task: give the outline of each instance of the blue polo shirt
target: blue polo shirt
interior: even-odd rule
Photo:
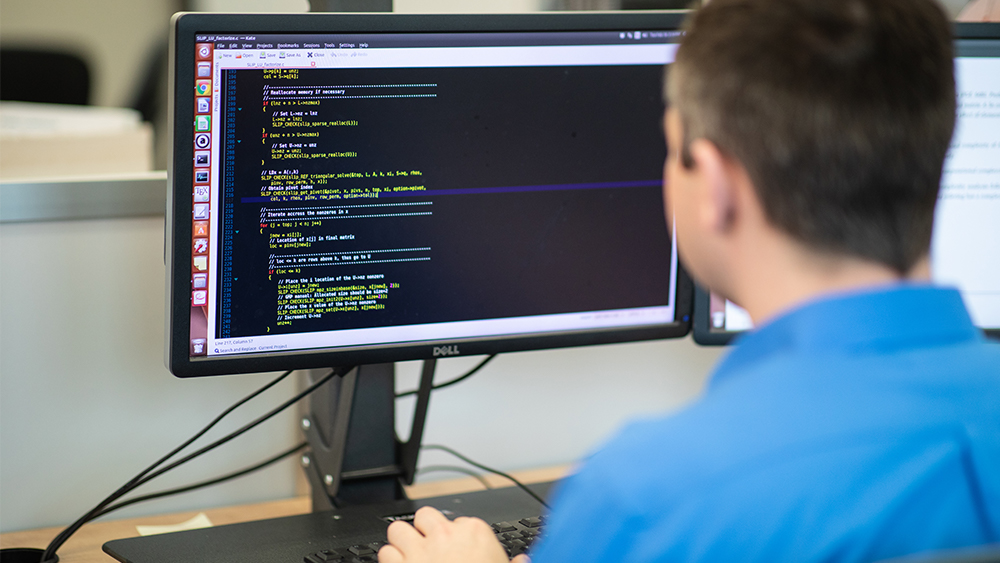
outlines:
[[[743,337],[715,371],[702,398],[685,410],[667,417],[633,423],[591,457],[558,490],[545,535],[533,554],[533,563],[738,561],[743,562],[871,561],[920,551],[1000,542],[1000,344],[988,343],[973,325],[956,290],[905,285],[829,297],[803,305]]]

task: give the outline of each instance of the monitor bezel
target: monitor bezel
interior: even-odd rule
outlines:
[[[697,344],[705,346],[714,346],[727,345],[736,337],[746,331],[712,331],[710,325],[710,292],[700,285],[695,284],[692,324],[692,337]]]
[[[955,24],[954,29],[954,38],[957,42],[959,40],[976,39],[987,39],[1000,40],[1000,22],[960,22]],[[1000,340],[1000,327],[994,328],[981,328],[986,337],[996,340]]]
[[[240,357],[190,357],[190,259],[191,220],[175,220],[190,217],[193,158],[192,137],[175,138],[174,131],[191,131],[195,105],[189,93],[194,90],[195,35],[206,33],[402,33],[540,31],[600,31],[634,29],[679,29],[688,12],[684,10],[669,11],[505,14],[500,15],[410,14],[262,14],[178,13],[173,18],[170,38],[168,122],[171,126],[165,233],[166,288],[166,366],[175,376],[186,377],[315,368],[425,359],[439,355],[462,356],[630,342],[683,337],[690,331],[694,285],[678,261],[674,322],[649,326],[557,332],[544,334],[501,336],[353,347],[346,349],[300,350]]]

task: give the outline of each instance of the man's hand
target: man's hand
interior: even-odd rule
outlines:
[[[460,517],[451,522],[435,508],[423,507],[416,512],[413,525],[400,521],[392,523],[388,529],[388,544],[378,551],[379,563],[508,563],[505,550],[496,539],[492,529],[483,521],[476,518]],[[514,563],[528,563],[528,558],[522,555],[514,559]]]

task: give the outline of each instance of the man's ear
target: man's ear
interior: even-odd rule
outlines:
[[[699,218],[703,225],[711,231],[720,234],[729,232],[734,226],[737,216],[737,187],[732,168],[726,157],[714,143],[705,139],[696,139],[690,143],[690,153],[701,180],[699,204]]]

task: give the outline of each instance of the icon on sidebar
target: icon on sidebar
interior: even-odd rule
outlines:
[[[197,63],[197,78],[210,78],[212,70],[212,63],[208,62]]]
[[[206,80],[197,80],[195,89],[198,96],[205,96],[211,94],[211,80]]]
[[[209,218],[210,206],[206,203],[199,203],[194,205],[194,209],[193,212],[195,220],[206,220]]]
[[[209,182],[209,170],[195,170],[195,179],[196,183],[204,184]]]
[[[209,133],[199,133],[195,135],[195,144],[196,148],[202,149],[206,149],[210,147],[211,143],[211,137]]]
[[[205,115],[197,115],[195,122],[195,130],[200,132],[211,131],[211,116]]]
[[[208,185],[196,185],[194,188],[194,202],[208,202],[210,199],[210,189]]]
[[[212,52],[212,44],[208,43],[199,43],[196,47],[196,54],[197,58],[203,60],[207,60],[211,58]]]
[[[195,221],[193,227],[193,236],[198,237],[208,237],[208,221]]]
[[[209,249],[208,240],[205,238],[197,238],[199,239],[194,239],[193,248],[194,253],[198,255],[206,254]]]
[[[209,113],[211,110],[210,97],[197,97],[196,100],[196,109],[197,113]]]
[[[195,166],[200,167],[206,167],[210,165],[210,151],[204,150],[206,151],[195,151]]]

